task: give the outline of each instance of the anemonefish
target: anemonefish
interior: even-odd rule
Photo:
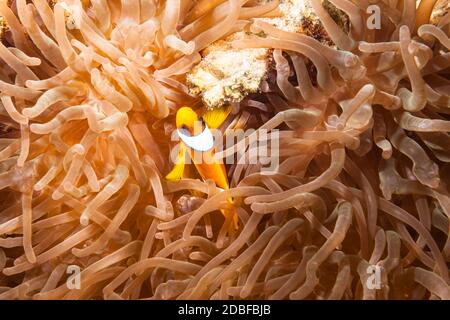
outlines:
[[[165,178],[170,181],[176,181],[185,176],[185,160],[186,153],[187,151],[197,171],[203,180],[211,179],[215,182],[216,186],[224,190],[230,189],[229,187],[226,170],[222,161],[215,159],[214,155],[215,153],[214,137],[211,130],[216,129],[222,124],[231,112],[231,106],[210,110],[208,110],[200,115],[189,107],[183,107],[178,110],[176,114],[176,130],[181,140],[176,162],[171,172]],[[227,218],[232,218],[235,228],[238,228],[238,219],[235,209],[221,209],[222,214]],[[230,198],[227,200],[231,205],[235,201]]]

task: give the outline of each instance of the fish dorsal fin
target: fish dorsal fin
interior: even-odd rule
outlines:
[[[179,150],[176,161],[172,170],[167,174],[165,178],[169,181],[177,181],[184,177],[183,176],[185,170],[185,166],[186,158],[185,160],[186,154],[186,147],[184,143],[180,143],[179,146]]]
[[[203,120],[205,121],[209,128],[215,129],[219,127],[225,120],[231,112],[232,108],[229,104],[228,106],[224,106],[219,108],[216,108],[211,110],[207,110],[203,115]]]

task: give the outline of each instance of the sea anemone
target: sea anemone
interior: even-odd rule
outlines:
[[[330,43],[320,42],[311,35],[282,29],[260,17],[277,16],[277,7],[262,1],[240,0],[150,0],[92,1],[0,0],[1,31],[0,56],[0,299],[449,299],[450,219],[450,14],[446,11],[437,16],[434,10],[441,1],[389,0],[328,0],[308,0]],[[272,51],[271,68],[258,91],[231,102],[233,111],[220,130],[255,129],[254,135],[264,130],[279,137],[278,167],[271,171],[263,170],[264,162],[227,164],[231,189],[222,191],[210,180],[203,181],[194,174],[175,183],[163,179],[170,169],[171,138],[176,110],[185,105],[201,109],[203,100],[188,87],[185,76],[201,61],[205,48],[240,31],[246,35],[231,41],[232,50],[266,48]],[[247,158],[251,152],[249,135],[216,155],[224,158],[239,151]],[[239,217],[239,228],[230,231],[220,210],[233,205]],[[79,268],[80,287],[74,290],[67,283],[71,276],[67,271],[74,266]],[[380,11],[380,28],[369,28],[367,21],[375,5]],[[348,24],[338,23],[328,7],[347,16]],[[373,279],[370,270],[377,270],[380,279]],[[229,196],[240,201],[227,202]]]

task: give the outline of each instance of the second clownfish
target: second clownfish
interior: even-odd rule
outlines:
[[[179,181],[185,174],[185,162],[186,152],[188,153],[197,171],[203,180],[211,179],[215,182],[216,186],[224,190],[229,189],[228,181],[225,167],[223,162],[214,158],[215,153],[214,138],[210,129],[217,129],[225,120],[231,112],[231,106],[210,110],[208,110],[200,115],[189,107],[183,107],[178,110],[176,116],[176,124],[177,132],[181,140],[176,162],[173,169],[165,178],[170,181]],[[236,229],[238,226],[238,218],[235,209],[221,209],[222,214],[227,218],[232,218]],[[234,203],[233,198],[226,199],[230,204]]]

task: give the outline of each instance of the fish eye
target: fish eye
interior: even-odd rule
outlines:
[[[188,127],[186,127],[188,126],[184,124],[181,126],[181,130],[183,131],[183,134],[190,136],[190,132]]]

